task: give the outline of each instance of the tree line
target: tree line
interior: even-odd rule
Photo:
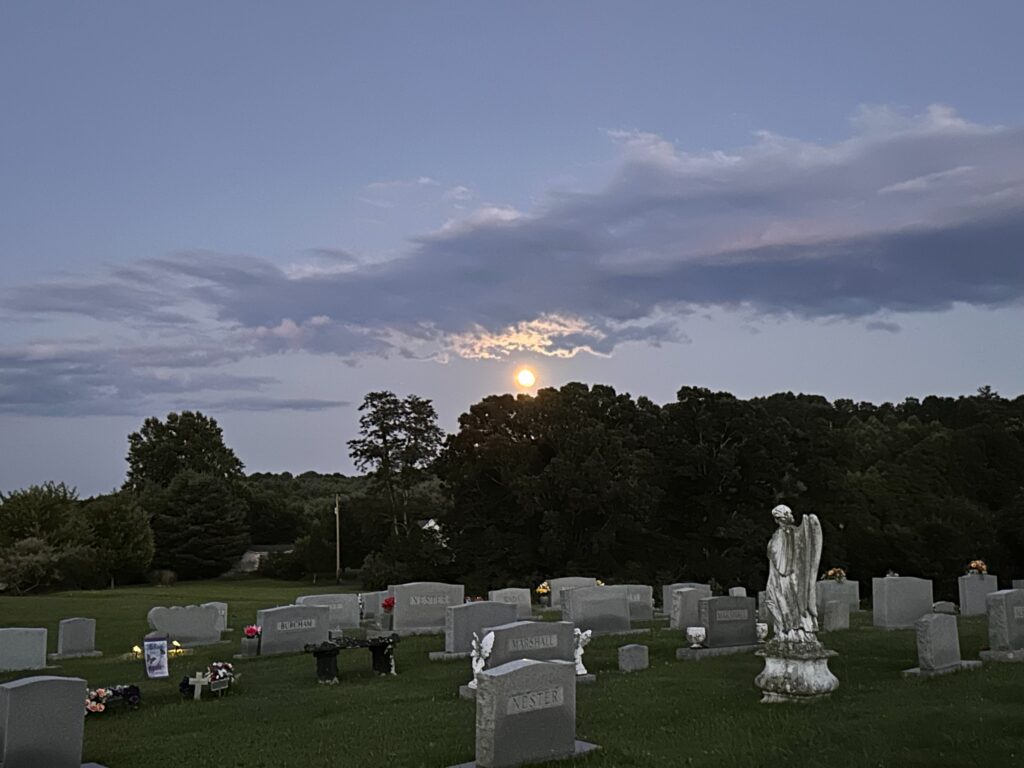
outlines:
[[[984,387],[969,397],[929,397],[882,405],[787,393],[745,400],[726,392],[683,386],[672,403],[659,404],[603,386],[574,383],[528,395],[487,396],[460,417],[457,432],[444,436],[430,400],[384,392],[368,393],[360,410],[359,437],[349,442],[350,456],[364,475],[246,474],[213,419],[189,411],[148,420],[129,437],[128,474],[119,493],[80,502],[72,490],[55,483],[0,495],[0,581],[13,591],[125,581],[164,570],[186,579],[222,574],[250,543],[295,545],[265,562],[265,574],[288,578],[334,571],[334,504],[340,498],[342,567],[359,569],[366,588],[415,579],[459,580],[474,592],[514,584],[530,586],[558,572],[592,574],[609,581],[651,583],[691,580],[758,588],[766,578],[765,544],[774,526],[768,511],[778,502],[820,516],[824,529],[823,569],[838,566],[862,581],[890,571],[936,579],[938,595],[950,595],[970,559],[982,558],[1001,578],[1024,577],[1024,396],[1011,401]]]

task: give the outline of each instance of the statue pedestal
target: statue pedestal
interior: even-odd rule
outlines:
[[[817,640],[802,642],[784,641],[774,637],[756,654],[765,658],[765,668],[755,679],[755,683],[763,692],[762,703],[809,703],[828,696],[839,687],[839,681],[828,668],[828,659],[839,654],[828,650]]]

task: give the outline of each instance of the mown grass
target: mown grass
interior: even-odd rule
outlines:
[[[238,663],[241,678],[235,691],[222,699],[183,702],[176,689],[180,677],[237,653],[239,629],[254,619],[257,608],[287,603],[301,593],[335,591],[335,586],[254,580],[187,583],[168,588],[144,587],[21,598],[0,598],[0,626],[46,626],[54,650],[58,620],[76,615],[97,618],[100,659],[65,661],[49,673],[85,677],[91,687],[126,682],[140,682],[145,700],[139,711],[90,715],[86,722],[85,757],[113,768],[322,768],[378,768],[382,766],[446,766],[473,758],[475,704],[457,698],[457,687],[469,679],[469,662],[428,662],[427,652],[443,648],[443,637],[404,638],[397,650],[399,676],[385,679],[371,674],[369,653],[354,649],[339,656],[342,684],[330,687],[316,685],[312,656],[300,655]],[[600,744],[604,749],[572,765],[615,768],[773,766],[979,767],[1024,766],[1024,665],[986,665],[982,670],[929,680],[902,680],[900,670],[917,665],[913,631],[886,632],[870,628],[870,613],[856,615],[853,630],[823,636],[827,645],[841,654],[830,663],[842,686],[830,700],[804,707],[760,705],[753,680],[762,663],[752,655],[685,663],[675,661],[674,650],[683,643],[681,633],[655,628],[649,638],[599,638],[589,646],[585,663],[599,681],[578,689],[578,737]],[[145,615],[152,605],[227,600],[233,641],[173,660],[169,681],[147,681],[140,663],[119,659],[147,630]],[[643,642],[650,646],[651,669],[635,674],[617,673],[616,648],[625,642]],[[987,643],[984,618],[960,620],[963,658],[974,658]],[[22,676],[7,672],[0,680]]]

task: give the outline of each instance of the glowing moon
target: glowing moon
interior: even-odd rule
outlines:
[[[520,387],[527,388],[533,387],[536,381],[536,376],[529,368],[522,368],[515,375],[516,382]]]

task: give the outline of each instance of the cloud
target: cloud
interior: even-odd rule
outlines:
[[[552,193],[542,207],[527,211],[488,202],[411,241],[401,257],[381,262],[330,249],[307,253],[304,261],[283,267],[265,259],[197,251],[144,260],[102,275],[18,287],[0,294],[0,305],[12,318],[82,315],[122,330],[151,326],[165,329],[167,347],[136,343],[134,352],[105,352],[107,370],[132,370],[136,360],[178,354],[197,340],[207,356],[240,359],[297,352],[334,355],[345,361],[394,354],[416,359],[443,359],[450,354],[491,359],[528,352],[546,355],[611,354],[623,342],[684,342],[689,313],[714,306],[742,308],[750,317],[791,315],[807,318],[862,318],[870,330],[896,331],[885,313],[940,311],[959,303],[992,308],[1022,301],[1024,288],[1024,128],[973,124],[942,105],[915,116],[885,107],[863,107],[851,121],[851,136],[831,144],[816,143],[763,131],[744,147],[686,153],[665,137],[636,130],[609,133],[622,157],[602,189]],[[373,194],[441,185],[429,177],[371,184]],[[150,381],[142,369],[139,388]],[[209,364],[231,366],[227,358]]]

